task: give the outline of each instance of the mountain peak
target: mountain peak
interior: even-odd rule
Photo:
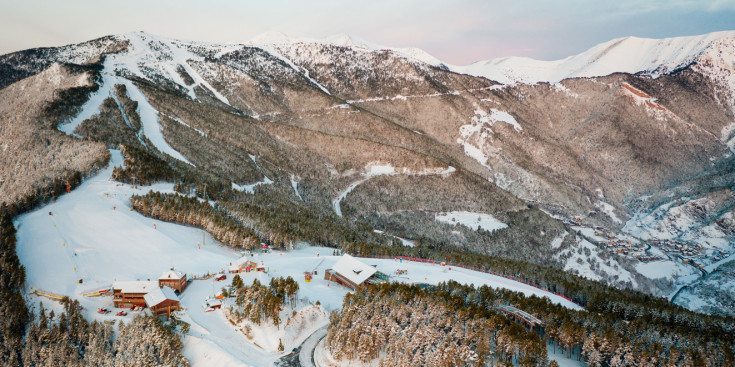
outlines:
[[[665,74],[692,63],[715,41],[727,37],[735,37],[735,31],[722,31],[702,35],[657,39],[633,37],[634,36],[619,38],[598,44],[579,54],[558,60],[545,61],[524,57],[506,57],[481,61],[465,66],[452,66],[451,69],[456,72],[483,77],[506,84],[518,82],[525,83],[533,83],[544,82],[555,83],[567,78],[603,76],[618,72],[634,74],[643,73],[656,77]]]
[[[261,44],[289,44],[295,41],[290,37],[284,33],[277,31],[271,30],[259,34],[251,38],[245,43],[250,45]]]

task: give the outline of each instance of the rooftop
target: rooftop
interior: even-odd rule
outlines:
[[[164,279],[182,279],[185,275],[184,273],[176,271],[172,268],[170,270],[163,273],[159,278],[159,280]]]
[[[154,289],[158,289],[158,283],[155,281],[117,281],[113,283],[112,289],[120,289],[124,293],[147,293]]]
[[[355,284],[360,285],[378,271],[373,267],[362,262],[348,254],[344,254],[335,264],[331,269]]]
[[[156,287],[156,288],[145,295],[144,298],[148,307],[153,307],[168,299],[178,301],[179,299],[172,288],[165,286],[161,288]]]

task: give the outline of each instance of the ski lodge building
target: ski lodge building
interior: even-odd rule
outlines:
[[[156,289],[160,289],[157,281],[117,281],[113,283],[113,299],[114,307],[121,308],[131,308],[137,306],[143,307],[146,306],[145,295]]]
[[[154,315],[158,317],[162,316],[166,316],[167,319],[170,318],[172,312],[178,310],[180,307],[180,302],[174,290],[167,286],[161,288],[157,287],[144,296],[145,303]]]
[[[336,262],[332,268],[326,270],[324,280],[333,281],[346,287],[352,290],[365,283],[379,283],[388,280],[388,276],[380,272],[374,267],[366,264],[347,254],[345,254]]]
[[[181,272],[175,271],[173,266],[169,271],[165,272],[159,277],[158,282],[159,287],[169,287],[176,291],[179,295],[186,287],[187,285],[187,278],[186,274]]]

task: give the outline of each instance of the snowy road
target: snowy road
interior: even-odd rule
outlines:
[[[274,363],[274,366],[281,367],[315,367],[314,358],[314,351],[317,345],[327,334],[327,330],[328,324],[315,331],[299,346],[293,350],[293,352],[283,357]]]
[[[315,367],[314,362],[314,351],[316,346],[319,341],[327,335],[327,325],[315,332],[301,345],[301,349],[299,355],[299,361],[302,367]]]

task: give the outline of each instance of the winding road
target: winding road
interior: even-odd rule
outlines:
[[[327,335],[327,330],[328,324],[323,327],[318,329],[309,336],[302,344],[287,355],[276,361],[274,365],[280,367],[315,367],[314,358],[314,350],[319,341]]]

